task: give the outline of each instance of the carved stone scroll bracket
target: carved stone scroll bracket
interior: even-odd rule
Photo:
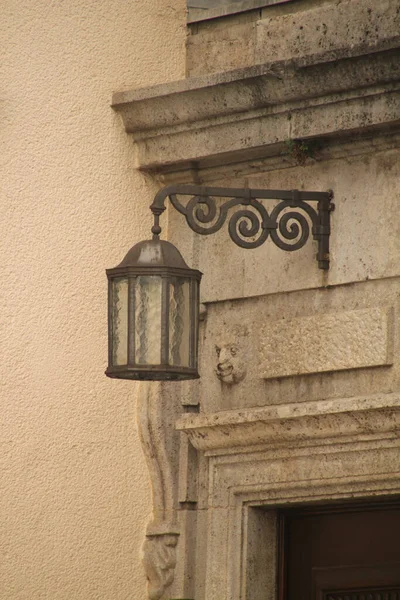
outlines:
[[[174,579],[174,572],[176,564],[176,549],[179,534],[171,534],[151,535],[147,535],[143,547],[143,563],[148,583],[148,596],[150,600],[158,600],[163,597],[164,592],[172,583]]]
[[[158,600],[164,597],[165,592],[173,582],[176,563],[176,548],[180,533],[177,522],[177,505],[179,456],[179,435],[175,430],[175,422],[182,410],[179,400],[172,398],[168,395],[163,393],[162,385],[152,382],[144,382],[140,384],[138,403],[138,417],[139,433],[149,472],[152,486],[153,504],[153,518],[147,527],[146,538],[143,545],[143,563],[148,583],[148,599],[153,600]]]

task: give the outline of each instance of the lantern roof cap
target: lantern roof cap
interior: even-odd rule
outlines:
[[[170,242],[156,238],[151,240],[145,240],[137,243],[130,249],[120,264],[115,268],[140,267],[162,267],[192,270],[186,263],[178,249]]]

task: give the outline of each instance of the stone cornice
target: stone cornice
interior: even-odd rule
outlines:
[[[317,440],[336,439],[342,444],[344,437],[369,436],[380,436],[399,431],[400,425],[400,393],[391,393],[371,396],[300,403],[221,412],[208,415],[184,415],[177,423],[177,429],[187,433],[193,445],[199,450],[211,452],[218,450],[229,450],[259,446],[278,447],[283,444],[309,441],[314,444]]]
[[[342,51],[327,52],[302,58],[259,65],[239,70],[199,77],[126,92],[119,92],[113,95],[113,108],[121,114],[127,132],[132,134],[137,146],[138,167],[144,170],[160,172],[170,172],[218,166],[274,156],[280,157],[288,139],[307,139],[320,140],[392,132],[400,126],[400,48],[395,47],[400,41],[393,39],[373,48],[349,48]]]

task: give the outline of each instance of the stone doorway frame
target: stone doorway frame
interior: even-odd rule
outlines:
[[[246,411],[228,411],[209,416],[186,415],[178,423],[178,428],[185,430],[194,446],[203,453],[203,468],[200,476],[197,533],[198,542],[196,556],[201,558],[196,575],[196,599],[215,600],[272,600],[276,599],[277,565],[277,509],[298,505],[325,504],[353,499],[363,500],[400,495],[399,407],[379,407],[379,397],[360,399],[344,399],[332,402],[328,413],[310,415],[310,406],[294,407],[296,415],[289,416],[287,407],[285,418],[267,420],[266,409],[256,409],[257,415],[246,415]],[[387,394],[384,400],[398,403],[398,394]],[[264,438],[260,444],[260,432],[264,428]],[[249,428],[249,418],[255,426]]]

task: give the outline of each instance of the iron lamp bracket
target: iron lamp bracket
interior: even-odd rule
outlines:
[[[320,269],[329,270],[330,213],[334,208],[332,191],[320,192],[292,190],[240,189],[234,188],[206,187],[191,185],[173,185],[162,188],[156,195],[150,207],[154,217],[154,224],[152,228],[153,237],[157,239],[161,232],[159,217],[165,209],[165,202],[168,197],[175,209],[185,216],[188,225],[195,232],[202,235],[210,235],[220,230],[226,221],[229,212],[237,206],[245,207],[230,215],[228,226],[229,234],[233,242],[243,248],[250,249],[260,247],[269,237],[278,248],[291,252],[302,248],[306,243],[310,234],[310,223],[312,236],[318,243],[317,261]],[[276,200],[269,213],[261,200]],[[187,196],[191,199],[184,205],[177,196]]]

